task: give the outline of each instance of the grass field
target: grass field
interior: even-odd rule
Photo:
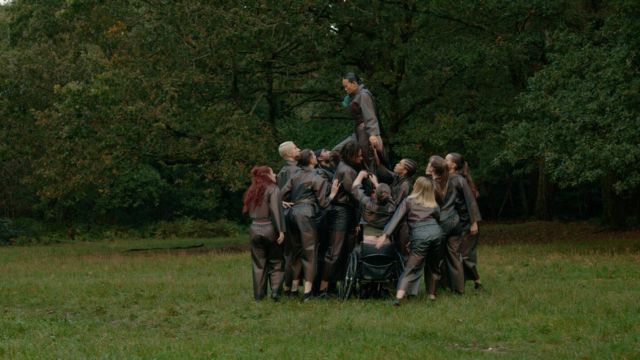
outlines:
[[[383,300],[317,301],[305,304],[295,301],[253,302],[247,238],[203,239],[130,240],[0,248],[0,358],[56,358],[60,359],[93,358],[180,358],[387,359],[394,358],[425,359],[493,358],[516,359],[640,359],[640,232],[599,232],[591,224],[528,223],[524,224],[489,224],[483,227],[479,249],[479,270],[487,291],[475,293],[468,282],[468,295],[458,296],[443,292],[435,303],[427,302],[424,294],[396,309]],[[203,247],[185,250],[125,251],[132,248],[186,246],[203,243]]]

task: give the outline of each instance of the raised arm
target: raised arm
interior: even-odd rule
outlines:
[[[407,198],[400,203],[400,204],[395,210],[394,214],[390,220],[386,225],[384,229],[384,234],[389,238],[404,217],[407,215],[408,209]]]
[[[398,175],[387,169],[384,165],[380,164],[376,167],[376,174],[379,180],[382,182],[389,184],[393,183],[394,177]]]
[[[362,182],[364,178],[368,176],[368,172],[364,170],[361,170],[352,185],[352,189],[351,191],[355,199],[361,204],[365,206],[371,201],[369,196],[366,195],[362,186]]]

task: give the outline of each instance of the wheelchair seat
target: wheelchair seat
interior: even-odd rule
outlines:
[[[388,244],[377,250],[375,245],[362,243],[358,245],[350,255],[344,280],[340,289],[340,298],[347,299],[351,296],[363,297],[374,296],[378,296],[388,294],[390,289],[394,291],[399,277],[403,270],[403,261],[394,244]]]

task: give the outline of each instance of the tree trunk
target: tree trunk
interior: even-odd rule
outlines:
[[[522,214],[523,217],[528,217],[529,215],[529,204],[525,186],[524,181],[519,181],[518,184],[519,191],[520,195]]]
[[[603,206],[603,219],[607,227],[617,228],[621,228],[625,227],[627,218],[626,203],[624,199],[617,195],[613,187],[616,178],[613,174],[609,173],[601,181],[601,186]]]
[[[276,120],[278,116],[277,102],[277,98],[274,89],[274,81],[273,66],[271,62],[268,62],[266,70],[266,98],[268,105],[268,121],[271,128],[273,138],[278,142],[279,142],[277,130],[276,125]]]
[[[550,193],[551,187],[549,182],[548,175],[546,171],[544,159],[542,158],[537,160],[538,168],[538,176],[537,191],[535,207],[535,215],[536,219],[546,221],[551,219],[550,202]]]

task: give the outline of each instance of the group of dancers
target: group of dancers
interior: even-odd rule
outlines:
[[[253,219],[250,229],[254,298],[261,301],[267,294],[267,288],[271,287],[271,298],[277,301],[283,296],[298,298],[302,287],[302,301],[335,297],[335,284],[343,278],[347,258],[359,242],[378,247],[395,246],[405,261],[404,270],[398,281],[395,305],[408,296],[417,296],[423,272],[429,299],[435,300],[438,284],[460,294],[465,292],[465,279],[473,279],[475,289],[482,289],[475,252],[480,214],[476,200],[478,194],[465,159],[458,153],[449,153],[445,158],[435,155],[430,158],[423,175],[412,181],[418,167],[415,161],[407,158],[400,160],[391,172],[388,168],[373,96],[354,73],[343,75],[342,83],[347,95],[344,104],[350,109],[354,122],[354,133],[331,150],[300,150],[291,140],[280,144],[278,151],[285,163],[277,175],[269,166],[255,166],[251,173],[252,181],[243,198],[243,211]]]

